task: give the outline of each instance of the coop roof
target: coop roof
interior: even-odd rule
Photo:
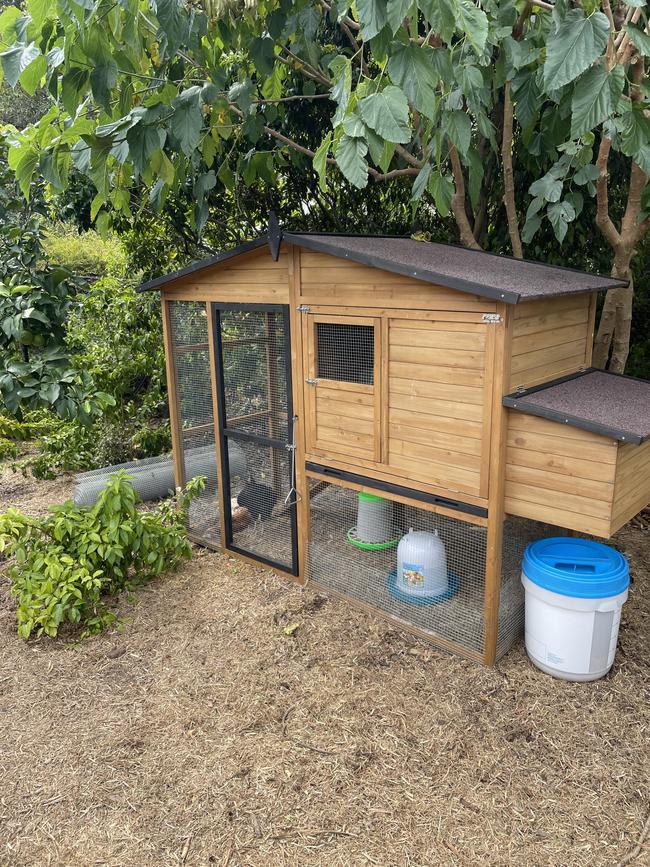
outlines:
[[[621,441],[639,444],[650,438],[650,382],[631,377],[591,368],[547,383],[514,393],[503,398],[504,405],[518,411],[563,423]]]
[[[527,300],[556,297],[628,285],[627,281],[561,267],[499,255],[452,245],[420,241],[405,237],[283,232],[283,239],[300,247],[328,254],[473,294],[512,303]],[[141,290],[155,289],[200,270],[210,268],[269,242],[267,235],[143,284]]]

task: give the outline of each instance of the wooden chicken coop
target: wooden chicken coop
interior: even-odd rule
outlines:
[[[523,598],[519,575],[524,544],[562,528],[606,538],[650,502],[650,383],[590,369],[597,292],[622,283],[610,278],[408,238],[282,233],[275,225],[268,235],[143,285],[142,290],[161,290],[176,484],[181,485],[201,469],[209,483],[189,515],[193,540],[270,566],[302,583],[309,581],[446,648],[490,665],[507,650],[523,628]],[[435,532],[444,545],[453,589],[430,604],[394,593],[390,583],[396,556],[394,541],[411,529]],[[362,502],[358,492],[366,493],[363,508],[379,508],[392,541],[383,545],[352,544]]]

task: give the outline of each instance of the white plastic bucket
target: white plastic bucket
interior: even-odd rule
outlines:
[[[596,680],[608,673],[614,661],[622,607],[628,596],[629,575],[624,557],[612,548],[589,540],[554,538],[537,542],[527,548],[522,571],[522,581],[525,591],[525,644],[527,653],[532,662],[543,671],[558,678],[580,682]]]

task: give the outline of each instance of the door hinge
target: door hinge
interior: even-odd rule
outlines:
[[[316,379],[308,378],[305,380],[306,384],[308,384],[314,386],[316,386],[318,382],[318,380]]]
[[[305,313],[309,313],[310,311],[310,307],[311,306],[302,304],[297,307],[298,312]]]
[[[483,322],[496,324],[501,322],[502,320],[501,316],[496,313],[484,313],[482,316],[482,320]]]

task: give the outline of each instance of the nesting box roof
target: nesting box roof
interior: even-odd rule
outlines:
[[[503,402],[509,408],[583,429],[624,442],[639,444],[650,438],[650,382],[635,378],[595,369],[589,369],[528,389],[522,390],[504,397]]]
[[[485,252],[452,245],[414,240],[408,237],[347,235],[284,232],[283,239],[302,248],[317,251],[457,290],[514,304],[522,300],[550,298],[628,285],[627,281],[579,271]],[[268,243],[269,239],[264,236],[217,255],[143,284],[142,290],[154,289],[200,270],[217,266],[221,263]]]

